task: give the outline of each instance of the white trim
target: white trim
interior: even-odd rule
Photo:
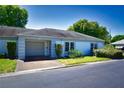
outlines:
[[[21,36],[21,37],[18,38],[18,44],[17,42],[18,46],[18,58],[23,60],[24,58],[25,60],[25,38]]]
[[[24,36],[28,38],[30,37],[33,38],[33,37],[38,38],[43,38],[43,39],[47,38],[48,40],[55,39],[60,39],[67,40],[71,40],[75,41],[73,40],[78,41],[85,41],[98,42],[106,42],[103,40],[98,40],[100,39],[96,40],[87,40],[82,38],[78,39],[80,38],[66,38],[62,37],[64,38],[60,37],[58,37],[54,36],[56,37],[49,36],[45,36],[33,35],[17,35],[20,36]]]

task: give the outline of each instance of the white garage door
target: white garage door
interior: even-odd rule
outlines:
[[[43,56],[44,54],[44,43],[42,42],[37,42],[27,41],[26,44],[26,56]]]

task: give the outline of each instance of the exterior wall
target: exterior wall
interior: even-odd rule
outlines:
[[[62,58],[63,57],[67,55],[67,53],[65,51],[65,42],[74,42],[75,46],[75,49],[80,51],[83,55],[90,55],[91,53],[91,43],[97,43],[99,49],[100,48],[104,47],[104,42],[96,42],[82,41],[78,41],[66,40],[62,40],[54,39],[53,41],[52,39],[51,46],[51,52],[52,56],[50,57],[56,57],[55,48],[55,44],[62,44],[63,48]]]
[[[66,56],[67,54],[65,51],[65,42],[74,42],[75,46],[75,49],[80,51],[81,52],[85,55],[89,55],[91,51],[90,50],[91,46],[89,45],[92,43],[96,43],[98,44],[98,48],[102,48],[104,45],[104,43],[102,42],[94,42],[80,41],[65,40],[60,39],[62,40],[58,39],[53,39],[48,41],[52,41],[49,43],[51,44],[47,43],[49,44],[45,43],[45,47],[44,52],[45,50],[45,54],[47,57],[49,50],[50,50],[50,56],[52,57],[56,57],[55,48],[55,44],[62,44],[63,48],[62,57]],[[25,42],[25,37],[21,36],[19,36],[17,42],[17,55],[19,59],[25,59],[26,54],[25,53],[25,44],[26,40]],[[11,40],[12,39],[7,39],[7,38],[5,39],[0,39],[0,53],[5,54],[3,53],[7,53],[7,47],[6,49],[7,41],[7,40]],[[50,45],[50,49],[47,47]]]
[[[0,37],[0,54],[5,54],[6,53],[7,55],[7,42],[9,41],[13,41],[17,42],[17,40],[15,39],[10,39],[12,38],[8,39],[10,38],[6,39],[8,38],[2,39]],[[17,52],[17,50],[15,51]],[[17,49],[17,48],[16,47],[16,49]],[[18,53],[16,53],[16,54],[17,54]]]
[[[104,42],[98,42],[98,48],[103,48],[104,46]]]
[[[83,55],[89,55],[91,51],[90,48],[90,42],[86,42],[79,41],[75,42],[75,49],[80,51]]]
[[[7,41],[5,40],[0,40],[0,54],[4,54],[7,53],[7,47],[6,49]]]
[[[17,44],[18,48],[18,59],[23,59],[21,60],[25,59],[25,38],[22,36],[20,36],[19,35]]]
[[[56,57],[55,49],[56,39],[52,39],[51,42],[51,49],[50,47],[51,53],[51,57],[54,57],[52,58]]]
[[[80,51],[81,52],[85,55],[90,55],[91,43],[96,43],[98,44],[98,48],[100,48],[104,47],[104,42],[96,42],[80,41],[65,40],[61,39],[47,39],[43,38],[45,39],[39,38],[40,39],[36,38],[34,39],[37,40],[49,40],[49,43],[45,43],[45,47],[44,52],[45,50],[45,54],[47,57],[49,50],[50,52],[50,56],[52,57],[56,57],[55,48],[55,44],[62,44],[63,48],[62,57],[66,56],[67,54],[65,51],[65,42],[74,42],[75,46],[75,49]],[[25,43],[27,38],[23,37],[24,36],[19,36],[18,39],[14,38],[14,39],[9,38],[1,39],[0,37],[0,53],[5,54],[3,53],[7,53],[7,49],[6,47],[8,39],[9,41],[12,40],[17,40],[17,55],[19,59],[25,59],[26,54],[25,53]],[[48,47],[49,45],[50,47],[50,48]],[[29,39],[31,39],[30,37]]]
[[[102,42],[89,42],[83,41],[85,42],[81,41],[76,41],[75,44],[76,42],[75,46],[76,50],[78,50],[84,55],[90,55],[91,53],[91,43],[97,43],[98,47],[99,48],[100,48],[104,47],[104,43]]]

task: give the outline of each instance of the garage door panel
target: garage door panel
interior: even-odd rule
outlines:
[[[26,44],[26,56],[43,56],[44,54],[44,43],[42,42],[35,42],[27,41]]]

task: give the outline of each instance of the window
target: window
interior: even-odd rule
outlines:
[[[93,55],[94,43],[91,43],[91,55]]]
[[[71,50],[74,50],[74,42],[65,42],[65,51],[69,52],[67,51]]]
[[[93,49],[97,49],[98,47],[99,46],[95,43],[91,43],[91,51]]]
[[[70,50],[74,50],[74,42],[71,42],[70,45]]]
[[[98,46],[95,42],[94,49],[97,49],[98,47]]]
[[[65,51],[69,51],[69,42],[65,42]]]
[[[91,43],[91,54],[93,54],[93,49],[97,49],[98,47],[97,43]]]
[[[92,44],[91,42],[91,50],[93,50],[94,46],[93,42]]]

